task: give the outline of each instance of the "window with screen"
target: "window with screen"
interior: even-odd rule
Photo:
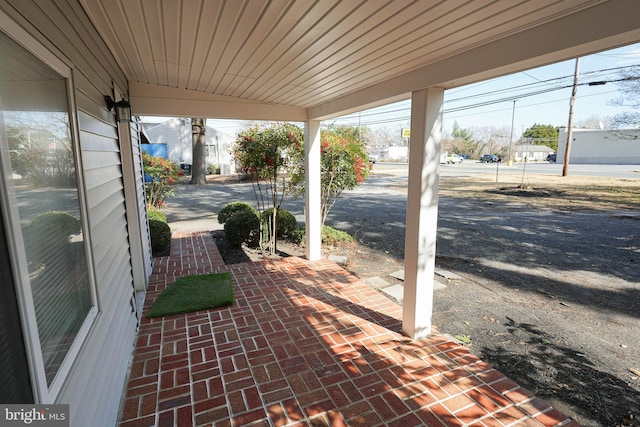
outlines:
[[[13,254],[20,260],[16,283],[28,288],[31,318],[35,318],[39,348],[47,386],[51,386],[57,376],[93,306],[77,178],[78,171],[70,121],[67,78],[62,76],[6,35],[0,33],[0,113],[0,142],[3,153],[9,153],[9,159],[2,159],[4,182],[12,209],[12,220],[15,239],[20,239],[22,244],[13,246],[21,249],[24,253]]]

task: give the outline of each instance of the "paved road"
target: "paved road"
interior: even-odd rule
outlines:
[[[438,255],[480,260],[490,264],[507,263],[523,269],[543,266],[553,272],[572,270],[579,270],[606,278],[617,278],[623,282],[611,281],[613,287],[624,287],[624,282],[631,281],[640,282],[640,231],[637,212],[613,212],[585,213],[522,209],[517,203],[507,206],[486,202],[465,201],[440,197],[437,250]],[[344,194],[330,214],[327,224],[357,236],[363,245],[397,255],[399,260],[403,258],[406,208],[407,165],[379,163],[375,165],[373,174],[365,185]],[[167,214],[174,231],[192,228],[221,229],[214,216],[226,203],[237,200],[254,203],[253,191],[250,182],[230,185],[180,186],[177,197],[169,200]],[[574,171],[586,174],[595,169],[600,173],[640,180],[640,166],[608,166],[576,165]],[[485,173],[496,166],[467,161],[461,165],[442,165],[442,179],[459,174]],[[304,209],[302,200],[287,199],[282,206],[290,211],[302,222]],[[559,172],[562,165],[544,164],[529,164],[527,173]],[[509,168],[504,166],[499,173],[523,173],[520,165]]]
[[[521,174],[525,167],[528,174],[546,174],[560,176],[562,171],[562,164],[558,163],[554,164],[545,162],[526,163],[526,167],[523,163],[518,163],[508,167],[503,163],[495,164],[481,163],[475,160],[467,160],[461,164],[447,165],[449,164],[441,165],[440,169],[441,177],[445,178],[455,176],[470,176],[481,173],[517,174]],[[618,178],[623,178],[640,179],[640,165],[585,165],[587,164],[573,165],[569,164],[569,175],[594,176],[606,176]],[[402,175],[407,176],[407,163],[377,163],[374,167],[375,171],[381,173],[388,173],[400,176]]]

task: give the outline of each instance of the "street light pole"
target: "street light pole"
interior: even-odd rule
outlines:
[[[575,62],[575,68],[573,86],[570,101],[569,113],[567,129],[567,134],[563,164],[562,176],[568,176],[568,168],[570,153],[572,137],[572,133],[573,113],[574,107],[577,91],[578,84],[579,64],[579,56]]]

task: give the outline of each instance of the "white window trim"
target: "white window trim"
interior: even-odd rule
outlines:
[[[90,240],[85,190],[80,152],[79,133],[73,87],[73,70],[66,62],[49,50],[2,11],[0,11],[0,30],[19,44],[66,80],[70,131],[77,168],[77,186],[79,207],[83,229],[83,234],[92,305],[51,385],[48,387],[44,366],[26,260],[21,254],[26,253],[18,219],[19,213],[16,204],[8,202],[17,199],[12,186],[7,184],[11,182],[11,168],[7,144],[0,144],[2,167],[6,176],[0,176],[0,195],[7,209],[2,212],[6,225],[10,256],[16,288],[35,403],[40,404],[54,403],[64,384],[99,312]],[[0,120],[0,130],[4,133],[4,123]]]

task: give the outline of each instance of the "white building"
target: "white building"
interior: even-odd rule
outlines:
[[[569,161],[573,164],[640,164],[640,129],[613,130],[573,129]],[[565,155],[567,132],[566,128],[560,128],[557,161],[562,164]]]
[[[166,144],[167,150],[167,158],[177,164],[192,165],[192,145],[191,122],[189,118],[172,118],[162,123],[142,123],[151,144]],[[210,164],[221,165],[222,170],[230,168],[224,167],[232,164],[232,156],[231,152],[234,139],[233,137],[220,132],[212,127],[207,125],[206,132],[206,165]]]
[[[516,162],[530,161],[545,161],[548,155],[554,153],[553,149],[550,148],[544,145],[530,144],[521,144],[515,146],[513,155]]]

